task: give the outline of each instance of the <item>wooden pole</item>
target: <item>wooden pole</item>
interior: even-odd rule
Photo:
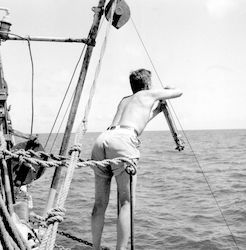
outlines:
[[[81,95],[85,80],[90,61],[93,50],[93,45],[88,45],[86,51],[79,78],[76,88],[74,98],[72,104],[65,131],[62,143],[59,154],[64,156],[68,148],[70,138],[78,107]],[[98,6],[93,8],[93,10],[95,13],[93,23],[88,36],[88,40],[92,41],[94,43],[96,39],[100,22],[103,12],[103,8],[105,4],[106,0],[100,0]],[[59,180],[61,173],[61,168],[57,167],[55,170],[47,202],[44,212],[45,217],[47,212],[52,206],[55,199],[56,191],[58,186]]]
[[[184,145],[185,145],[183,140],[181,139],[181,135],[179,135],[176,127],[172,117],[171,113],[167,104],[167,102],[163,102],[164,106],[163,112],[167,122],[172,135],[177,147],[175,149],[180,151],[184,149]]]
[[[52,37],[28,37],[30,36],[25,37],[19,36],[9,35],[6,40],[23,41],[23,40],[34,41],[51,42],[56,42],[79,43],[86,43],[86,45],[89,41],[86,39],[74,38],[70,38]],[[3,31],[2,33],[4,33]]]

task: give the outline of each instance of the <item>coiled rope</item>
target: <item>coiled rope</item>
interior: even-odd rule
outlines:
[[[3,200],[1,193],[0,196],[0,240],[1,244],[3,247],[3,249],[18,249],[23,250],[30,249],[20,232],[17,228],[13,221],[13,218],[15,215],[12,211],[10,216],[10,211],[8,211],[7,207]],[[4,166],[3,167],[4,162],[6,163],[2,153],[6,148],[6,143],[2,130],[0,133],[0,154],[1,170],[3,170]],[[5,183],[5,189],[7,189],[10,187],[6,187],[7,183]],[[8,198],[7,196],[6,199]]]

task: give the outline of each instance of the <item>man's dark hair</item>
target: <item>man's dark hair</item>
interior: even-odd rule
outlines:
[[[132,71],[130,74],[130,82],[133,93],[135,93],[141,90],[145,90],[148,89],[151,79],[151,71],[144,69],[138,69],[140,70]]]

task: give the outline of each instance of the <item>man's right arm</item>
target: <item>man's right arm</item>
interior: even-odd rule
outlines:
[[[181,89],[173,87],[174,86],[168,86],[163,89],[155,89],[151,90],[153,96],[156,101],[158,100],[162,100],[165,101],[167,99],[171,99],[179,97],[183,94],[181,90]]]

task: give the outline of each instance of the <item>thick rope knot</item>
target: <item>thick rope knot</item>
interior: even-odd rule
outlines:
[[[26,151],[22,148],[19,149],[14,151],[17,153],[18,153],[19,156],[24,156],[28,157],[27,151]]]
[[[24,163],[26,167],[27,167],[35,173],[37,172],[35,168],[34,168],[30,162],[29,164],[23,156],[25,154],[20,154],[22,155],[19,155],[18,159],[19,163],[19,167],[21,167]],[[23,152],[25,152],[24,150]],[[31,163],[31,160],[30,161]],[[35,165],[35,162],[34,163]]]
[[[78,151],[79,153],[80,154],[82,150],[82,145],[80,144],[76,144],[78,145],[73,145],[71,149],[69,151],[69,155],[71,155],[74,151]]]
[[[36,213],[32,212],[31,212],[29,216],[29,222],[33,224],[35,226],[37,226],[45,228],[47,227],[46,222],[46,218],[43,216],[37,215]]]
[[[65,161],[69,159],[65,156],[58,155],[58,156],[55,155],[51,153],[49,156],[51,159],[58,161]]]
[[[137,173],[136,162],[134,160],[130,160],[130,161],[131,162],[127,161],[129,164],[125,167],[125,171],[130,175],[135,175]]]
[[[25,163],[25,161],[22,155],[19,155],[18,160],[19,161],[19,165],[21,165]]]
[[[48,210],[46,221],[47,226],[51,225],[49,224],[55,224],[53,223],[57,222],[59,223],[63,221],[63,216],[65,215],[65,211],[67,211],[63,208],[54,208],[49,211]]]
[[[35,221],[44,222],[46,220],[45,217],[35,214],[37,213],[31,212],[30,213],[29,217],[30,221]]]

